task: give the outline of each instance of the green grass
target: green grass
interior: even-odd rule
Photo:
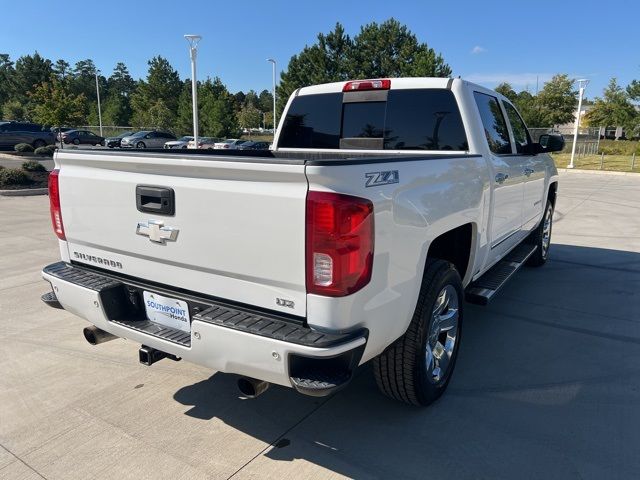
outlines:
[[[632,164],[632,155],[605,155],[603,159],[598,155],[576,156],[574,162],[574,167],[579,169],[598,170],[619,171],[630,172]],[[570,153],[552,154],[552,156],[558,168],[566,168],[570,160]],[[640,155],[636,154],[636,159],[633,171],[640,173]]]

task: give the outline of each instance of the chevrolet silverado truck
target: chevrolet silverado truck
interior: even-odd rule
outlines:
[[[291,387],[303,394],[323,397],[347,385],[359,365],[371,360],[376,382],[384,394],[412,405],[428,405],[442,395],[451,379],[460,345],[465,301],[486,304],[523,264],[539,266],[547,261],[559,174],[547,153],[563,148],[563,137],[549,133],[534,144],[516,108],[500,94],[457,78],[394,78],[333,83],[300,88],[290,96],[271,151],[57,151],[49,183],[51,221],[59,242],[61,261],[43,268],[43,276],[53,289],[42,297],[49,306],[64,309],[90,322],[83,335],[93,345],[121,337],[140,344],[139,361],[148,366],[161,359],[184,360],[240,376],[238,386],[248,398],[263,393],[270,383]]]

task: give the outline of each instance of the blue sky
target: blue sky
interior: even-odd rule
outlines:
[[[278,60],[278,70],[284,69],[291,56],[315,41],[318,32],[329,32],[338,20],[353,37],[362,25],[374,21],[380,22],[393,16],[409,27],[419,38],[444,56],[456,75],[491,87],[507,80],[518,90],[528,87],[532,91],[557,71],[591,79],[587,97],[599,96],[611,76],[616,76],[624,86],[634,78],[640,78],[640,39],[639,35],[640,1],[615,2],[563,0],[445,1],[376,0],[270,1],[219,2],[199,0],[184,2],[160,0],[152,1],[64,2],[34,1],[2,2],[4,22],[0,31],[0,53],[10,53],[12,60],[35,51],[53,60],[63,58],[72,63],[83,58],[92,58],[103,73],[109,74],[117,61],[124,61],[135,78],[145,76],[148,59],[155,55],[165,55],[184,79],[191,74],[185,32],[203,35],[198,62],[198,78],[219,75],[232,91],[271,88],[271,66],[264,60],[269,56]]]

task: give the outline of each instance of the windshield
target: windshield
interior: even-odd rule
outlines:
[[[190,136],[183,136],[177,141],[189,142],[187,141],[192,141],[194,138]]]

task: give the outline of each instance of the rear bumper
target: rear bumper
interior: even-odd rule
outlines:
[[[43,278],[50,283],[59,304],[66,310],[88,321],[104,331],[146,345],[218,371],[237,374],[295,388],[302,393],[313,395],[326,395],[348,383],[362,356],[367,340],[367,330],[336,334],[319,332],[306,327],[302,321],[237,306],[156,285],[150,285],[136,279],[123,278],[81,266],[59,262],[43,268]],[[191,312],[191,333],[174,330],[149,321],[138,299],[142,290],[149,291],[187,301]]]

